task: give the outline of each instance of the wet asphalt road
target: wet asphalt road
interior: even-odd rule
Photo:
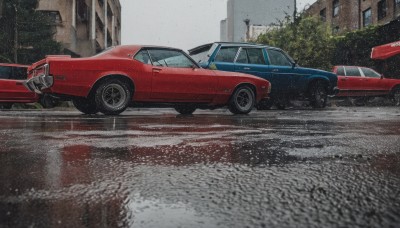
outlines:
[[[322,111],[304,110],[270,111],[254,112],[246,116],[233,116],[227,110],[199,111],[192,116],[177,116],[172,109],[128,111],[117,117],[85,116],[76,111],[0,111],[0,227],[400,227],[400,109],[396,107],[374,108],[330,108]]]

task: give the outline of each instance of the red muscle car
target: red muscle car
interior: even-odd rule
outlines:
[[[341,97],[348,96],[354,97],[369,96],[390,96],[390,98],[394,99],[397,105],[400,103],[400,79],[396,79],[384,78],[383,76],[372,69],[366,67],[350,66],[335,66],[333,70],[338,76],[338,86],[340,90],[339,94],[337,94],[338,97],[343,96]]]
[[[27,70],[28,66],[25,65],[0,63],[0,106],[8,109],[12,107],[13,103],[33,103],[38,101],[39,97],[38,95],[26,89],[23,85],[23,81],[27,79]]]
[[[237,114],[244,114],[249,113],[257,102],[268,97],[271,87],[268,81],[254,76],[238,73],[230,73],[203,69],[185,53],[181,50],[173,48],[164,47],[131,45],[113,47],[95,56],[86,58],[72,58],[68,56],[48,56],[44,59],[32,65],[28,79],[23,83],[27,88],[38,93],[51,94],[67,100],[72,100],[77,109],[86,114],[94,114],[100,112],[106,115],[117,115],[124,111],[130,104],[145,103],[166,103],[172,106],[181,114],[191,114],[198,108],[214,108],[228,105],[230,112]]]

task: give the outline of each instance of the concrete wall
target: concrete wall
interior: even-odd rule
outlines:
[[[101,6],[98,0],[40,0],[39,5],[37,10],[48,11],[59,11],[62,21],[56,24],[57,32],[55,36],[56,40],[62,43],[66,53],[72,52],[73,53],[80,56],[90,56],[110,46],[115,45],[119,45],[121,42],[121,6],[118,0],[104,0],[104,4]],[[85,17],[79,17],[77,6],[82,6]]]
[[[228,40],[227,33],[227,20],[225,19],[226,20],[222,20],[220,24],[220,41],[225,42],[229,41]]]
[[[246,41],[246,37],[247,27],[244,20],[249,19],[249,25],[256,25],[269,26],[278,22],[278,20],[283,20],[286,15],[293,15],[294,7],[294,0],[278,0],[280,1],[272,0],[228,0],[228,16],[227,20],[228,26],[228,40],[236,42]]]

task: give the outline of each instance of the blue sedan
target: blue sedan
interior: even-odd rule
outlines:
[[[204,68],[226,71],[239,72],[255,75],[270,81],[272,88],[270,99],[262,102],[258,105],[258,109],[268,109],[274,104],[280,109],[284,109],[287,102],[291,99],[305,99],[310,101],[312,107],[317,108],[325,108],[328,96],[338,93],[337,84],[337,75],[330,72],[314,69],[299,67],[294,60],[281,49],[264,45],[244,43],[234,43],[218,42],[203,45],[189,50],[189,54]]]

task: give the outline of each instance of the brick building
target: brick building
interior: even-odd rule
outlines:
[[[121,44],[121,6],[119,0],[40,0],[37,10],[45,12],[53,19],[57,30],[55,39],[63,44],[65,54],[69,54],[76,57],[81,56],[91,56],[111,46]]]
[[[369,25],[381,25],[386,24],[400,17],[400,0],[319,0],[311,5],[306,11],[307,14],[317,16],[328,23],[331,27],[334,33],[342,33],[363,28]]]

